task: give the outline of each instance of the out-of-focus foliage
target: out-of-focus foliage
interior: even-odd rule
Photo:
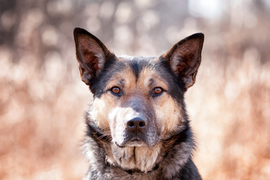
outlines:
[[[80,0],[76,1],[66,0],[0,0],[0,7],[0,144],[0,179],[81,179],[87,169],[79,148],[84,135],[84,126],[83,113],[91,100],[91,96],[87,88],[80,80],[75,56],[72,32],[75,26],[83,27],[101,39],[111,51],[117,54],[142,55],[159,55],[165,52],[174,44],[186,36],[196,32],[204,32],[205,38],[202,61],[196,83],[186,94],[187,107],[196,137],[198,148],[194,154],[195,162],[204,179],[270,179],[270,57],[269,53],[270,41],[270,3],[266,0],[244,0],[232,1],[212,0],[204,1],[150,0],[114,1],[94,0],[90,1]]]

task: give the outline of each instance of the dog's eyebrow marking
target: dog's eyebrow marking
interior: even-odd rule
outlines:
[[[125,79],[121,78],[117,83],[119,86],[124,87],[125,83]]]
[[[150,87],[156,84],[156,83],[152,77],[149,81],[149,87]]]

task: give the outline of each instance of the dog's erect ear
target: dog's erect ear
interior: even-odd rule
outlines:
[[[114,55],[110,52],[102,42],[96,37],[90,33],[83,29],[79,28],[75,28],[74,31],[74,37],[76,49],[76,54],[79,65],[79,68],[81,76],[82,81],[86,83],[88,85],[90,85],[90,80],[94,77],[98,75],[98,74],[103,68],[107,60]]]
[[[186,90],[194,84],[195,82],[196,75],[201,61],[201,53],[203,45],[204,37],[205,36],[201,33],[197,33],[190,36],[182,40],[173,46],[166,54],[162,55],[162,59],[163,58],[167,61],[171,68],[171,69],[176,76],[182,80],[185,86]]]

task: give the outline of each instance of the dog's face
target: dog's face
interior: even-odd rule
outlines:
[[[119,146],[154,146],[158,141],[161,136],[165,136],[164,132],[172,132],[177,130],[179,122],[181,122],[181,106],[179,109],[177,101],[172,99],[173,84],[172,77],[167,71],[160,67],[159,59],[155,57],[142,58],[132,57],[115,57],[114,62],[104,73],[101,78],[102,80],[93,85],[92,89],[94,94],[99,94],[94,99],[92,109],[90,113],[91,117],[97,123],[98,127],[111,133],[113,142]],[[167,81],[165,77],[169,78]]]
[[[91,121],[93,122],[98,130],[104,134],[110,134],[114,143],[118,146],[122,147],[131,146],[155,146],[161,139],[165,139],[178,132],[182,129],[186,123],[184,110],[183,95],[186,90],[195,83],[195,79],[200,62],[203,39],[203,34],[195,34],[181,41],[174,46],[165,54],[159,57],[138,57],[122,56],[118,57],[109,51],[101,41],[91,34],[81,28],[75,28],[74,33],[76,48],[76,53],[82,80],[88,85],[94,96],[93,104],[89,113]]]

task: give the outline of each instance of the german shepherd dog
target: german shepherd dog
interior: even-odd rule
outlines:
[[[93,95],[93,101],[86,115],[87,132],[83,147],[84,153],[89,164],[89,169],[84,178],[86,180],[99,180],[114,179],[131,180],[162,179],[201,180],[200,175],[192,160],[192,152],[195,146],[184,101],[184,94],[188,88],[194,84],[196,76],[201,60],[201,53],[204,39],[204,35],[201,33],[194,34],[180,41],[176,44],[166,53],[160,56],[147,57],[143,56],[134,57],[132,56],[117,56],[108,50],[104,44],[95,36],[83,29],[79,28],[74,28],[74,35],[77,60],[79,64],[79,68],[82,81],[88,86]]]

